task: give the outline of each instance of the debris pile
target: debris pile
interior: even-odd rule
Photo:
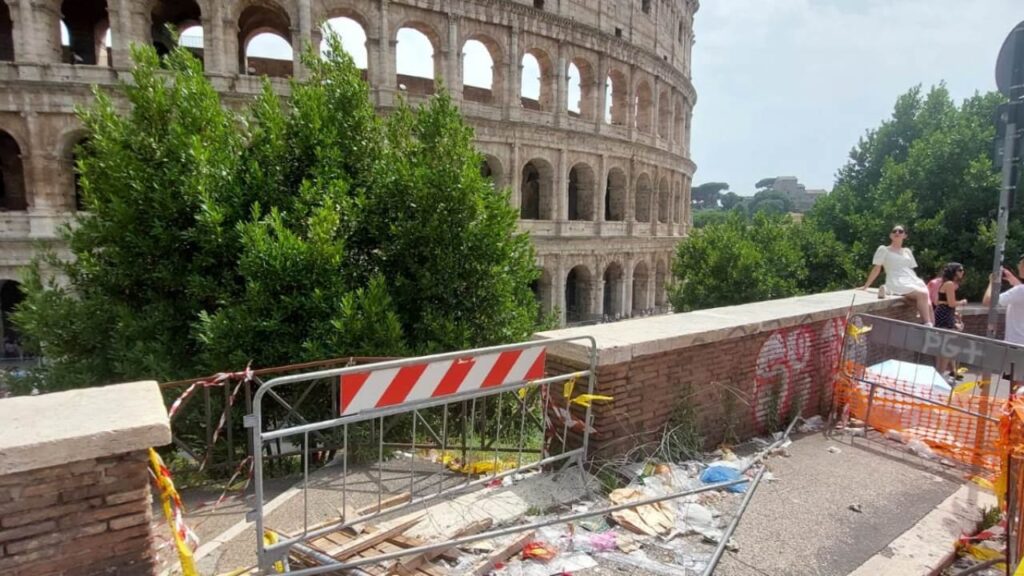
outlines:
[[[595,490],[599,482],[575,468],[555,474],[587,487],[578,487],[572,500],[548,498],[545,505],[524,507],[518,515],[494,519],[483,510],[488,506],[509,506],[516,490],[534,494],[553,474],[537,470],[524,474],[510,474],[483,485],[478,491],[431,506],[408,511],[409,493],[386,499],[379,504],[360,509],[308,529],[309,536],[289,549],[287,562],[291,570],[345,563],[348,573],[435,576],[451,574],[526,576],[571,575],[605,563],[624,565],[652,574],[699,575],[715,564],[725,549],[737,550],[731,535],[759,481],[772,479],[764,461],[771,455],[784,455],[795,420],[786,432],[752,442],[744,457],[725,446],[699,460],[673,462],[659,454],[636,461],[621,461],[597,472],[598,476],[619,478],[618,482],[601,481],[604,490]],[[450,471],[474,476],[473,462],[461,462],[442,454],[435,460]],[[501,460],[481,475],[492,475],[506,467]],[[302,534],[274,531],[274,538],[292,538]],[[393,513],[379,515],[393,505]]]

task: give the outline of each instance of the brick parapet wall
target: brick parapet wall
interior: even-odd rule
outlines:
[[[27,471],[0,477],[0,574],[12,576],[54,574],[109,574],[130,575],[153,574],[156,568],[152,552],[151,507],[146,452],[140,450],[128,454],[83,460],[72,463]]]
[[[149,575],[157,573],[151,528],[152,512],[147,448],[168,444],[171,440],[168,417],[156,382],[135,383],[0,400],[0,492],[0,574],[7,576]]]
[[[848,313],[866,313],[917,322],[915,311],[898,300],[868,301],[852,306],[848,295],[844,305],[819,306],[811,312],[794,316],[793,311],[817,304],[793,299],[661,317],[634,320],[589,328],[599,344],[596,393],[614,397],[612,403],[595,404],[590,456],[600,460],[659,439],[674,416],[687,412],[709,448],[724,442],[744,440],[786,423],[797,412],[805,416],[826,415],[832,399],[832,382],[838,362]],[[571,350],[554,346],[549,353],[549,371],[556,373],[587,368],[582,347]],[[588,327],[544,333],[541,337],[586,336]],[[707,326],[707,331],[684,328],[689,326]],[[630,341],[630,333],[640,335]]]

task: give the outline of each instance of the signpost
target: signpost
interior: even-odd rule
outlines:
[[[997,61],[995,74],[998,90],[1009,98],[1009,102],[1000,107],[997,121],[999,125],[997,132],[1003,134],[1002,153],[1002,180],[997,217],[997,233],[992,272],[993,276],[993,288],[987,322],[987,335],[994,339],[998,329],[996,312],[998,305],[1008,221],[1010,202],[1019,178],[1019,160],[1018,155],[1020,135],[1017,127],[1024,127],[1024,22],[1020,22],[1010,33],[1001,48]]]

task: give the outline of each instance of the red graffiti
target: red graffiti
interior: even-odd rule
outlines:
[[[776,423],[787,419],[796,402],[802,411],[813,405],[816,409],[823,390],[829,386],[834,376],[840,354],[845,326],[845,319],[837,318],[823,322],[817,330],[807,325],[777,330],[770,335],[760,349],[755,366],[755,383],[751,401],[752,416],[757,427],[763,429],[770,411],[775,410]]]

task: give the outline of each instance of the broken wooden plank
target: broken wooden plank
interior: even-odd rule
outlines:
[[[411,492],[405,492],[383,499],[380,503],[376,503],[360,508],[355,511],[355,516],[363,516],[393,507],[411,501],[412,497]]]
[[[417,569],[421,566],[430,562],[440,556],[448,549],[440,549],[435,551],[421,553],[406,560],[397,561],[390,566],[388,570],[389,574],[395,573],[404,576],[410,576]],[[493,523],[492,519],[486,518],[463,527],[444,537],[442,541],[451,541],[463,537],[482,532],[490,528]]]
[[[398,535],[389,539],[390,542],[393,542],[403,548],[413,548],[421,546],[425,544],[423,541],[406,535]],[[462,555],[458,549],[449,548],[440,552],[438,557],[448,562],[457,563]]]
[[[528,543],[535,538],[535,531],[531,530],[518,536],[508,543],[489,555],[487,559],[478,564],[472,569],[471,574],[475,576],[484,576],[496,567],[497,564],[505,561],[520,551]]]
[[[364,534],[342,544],[334,538],[335,534],[327,535],[327,537],[339,545],[324,551],[330,556],[339,560],[343,560],[388,539],[393,536],[404,532],[422,520],[424,513],[387,528]]]

